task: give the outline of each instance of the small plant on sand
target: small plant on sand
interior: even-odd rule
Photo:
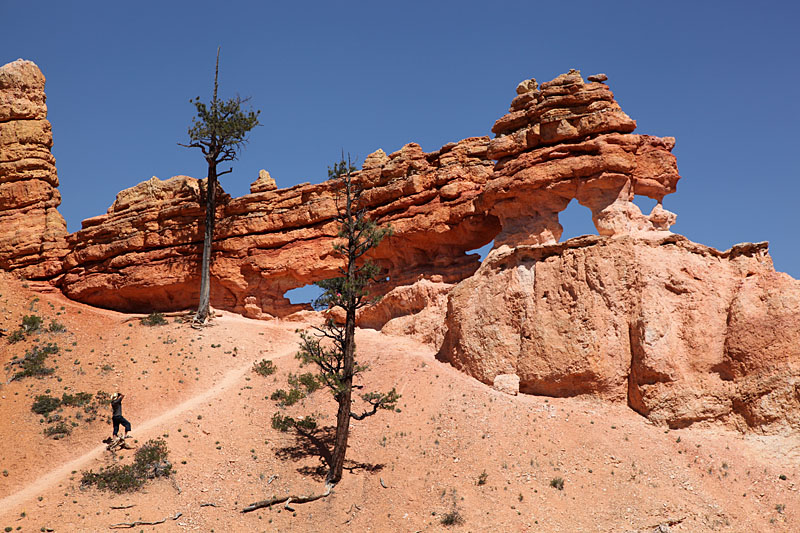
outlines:
[[[70,427],[63,421],[59,421],[54,424],[45,428],[44,433],[47,437],[52,437],[57,440],[71,433]]]
[[[93,395],[90,393],[83,392],[79,392],[74,394],[62,393],[61,404],[65,406],[80,407],[88,404],[91,402]]]
[[[21,328],[26,335],[37,332],[40,330],[43,323],[43,319],[36,315],[24,315],[22,321]]]
[[[451,494],[452,501],[450,510],[442,515],[440,522],[443,526],[459,525],[463,524],[465,520],[461,514],[457,504],[457,493],[455,489],[452,489]],[[446,495],[447,491],[443,489],[442,494],[443,498]]]
[[[8,343],[13,344],[22,341],[29,335],[40,331],[43,322],[42,318],[36,315],[24,315],[21,324],[19,328],[11,333],[8,338]]]
[[[51,333],[61,333],[65,332],[67,328],[62,324],[58,322],[55,320],[51,320],[48,330]]]
[[[95,486],[99,489],[122,493],[137,490],[143,486],[148,479],[154,479],[160,477],[168,477],[171,473],[173,465],[167,460],[168,452],[166,442],[161,439],[155,439],[149,441],[136,452],[133,463],[126,465],[116,464],[102,469],[96,473],[90,470],[82,473],[81,486]]]
[[[463,524],[464,520],[460,513],[458,509],[453,509],[443,515],[440,521],[442,525],[446,526]]]
[[[477,483],[477,485],[485,485],[487,481],[488,477],[488,473],[484,470],[479,476]]]
[[[564,486],[564,482],[563,478],[559,477],[556,477],[550,480],[550,486],[559,490],[563,490]]]
[[[25,339],[25,335],[22,329],[18,329],[10,333],[8,337],[8,344],[14,344],[20,342]]]
[[[255,363],[254,362],[253,371],[258,374],[265,377],[271,375],[275,373],[277,369],[273,362],[267,359],[263,359]]]
[[[42,346],[37,345],[26,352],[25,356],[21,359],[15,358],[8,365],[21,367],[21,369],[12,376],[11,381],[33,376],[40,377],[52,374],[54,369],[45,367],[45,361],[49,355],[53,355],[58,353],[59,349],[57,345],[53,343],[48,343]]]
[[[152,312],[146,317],[141,319],[140,322],[142,325],[151,327],[155,326],[159,326],[168,324],[167,320],[162,313],[158,312]]]
[[[58,398],[47,395],[37,395],[31,409],[35,413],[44,416],[46,416],[57,409],[61,406],[61,402]]]

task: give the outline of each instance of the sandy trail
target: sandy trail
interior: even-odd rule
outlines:
[[[0,509],[3,514],[9,514],[18,506],[42,493],[60,481],[99,457],[107,446],[103,443],[80,456],[54,469],[40,477],[22,489],[5,497],[0,500]],[[208,389],[188,399],[169,410],[153,418],[148,419],[136,426],[137,436],[144,435],[155,428],[159,428],[169,421],[211,399],[218,396],[238,382],[252,367],[255,359],[230,370],[223,375],[222,379]],[[279,351],[273,355],[273,359],[281,358],[296,353],[296,345]]]

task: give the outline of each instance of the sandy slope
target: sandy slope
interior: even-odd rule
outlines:
[[[227,315],[200,333],[179,323],[149,329],[123,315],[74,304],[55,294],[36,294],[8,276],[0,276],[0,328],[13,329],[30,310],[65,323],[68,333],[41,336],[62,346],[55,376],[10,383],[0,388],[0,472],[0,526],[34,532],[45,526],[60,531],[101,531],[113,523],[161,519],[181,511],[182,517],[160,525],[137,527],[134,531],[539,531],[652,531],[656,525],[670,523],[672,531],[800,531],[800,500],[796,484],[800,474],[800,440],[797,436],[769,437],[736,434],[711,427],[669,431],[651,425],[623,405],[607,405],[588,399],[555,399],[502,395],[435,360],[431,349],[412,341],[367,330],[359,332],[359,351],[372,368],[364,377],[366,388],[385,390],[395,385],[402,394],[399,413],[384,413],[353,425],[349,457],[355,464],[329,498],[288,511],[279,507],[243,515],[238,511],[250,502],[281,493],[318,491],[322,482],[312,474],[320,462],[307,447],[271,429],[269,421],[276,408],[268,397],[298,365],[293,356],[298,324],[258,322]],[[110,431],[104,420],[79,424],[68,438],[57,441],[45,439],[39,417],[29,410],[34,396],[50,389],[56,395],[66,388],[71,391],[125,390],[125,414],[132,422],[138,443],[160,435],[166,440],[177,471],[173,481],[150,482],[140,493],[117,495],[79,488],[80,471],[109,464],[115,459],[96,444]],[[322,412],[332,424],[332,400],[320,392],[296,412]],[[253,360],[273,358],[280,371],[267,379],[248,371]],[[12,345],[0,340],[0,364],[36,341]],[[456,509],[465,522],[443,527],[441,516]],[[556,477],[564,479],[564,491],[549,486]]]

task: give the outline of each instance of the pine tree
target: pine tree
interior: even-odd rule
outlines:
[[[213,97],[209,104],[200,101],[199,97],[189,101],[196,107],[196,114],[188,131],[190,142],[181,146],[201,149],[208,166],[205,202],[205,223],[203,253],[201,263],[201,281],[199,305],[193,322],[201,324],[205,322],[209,313],[210,297],[210,264],[216,214],[216,201],[218,178],[223,175],[232,172],[232,168],[221,172],[217,172],[217,165],[223,162],[236,160],[240,151],[247,142],[247,134],[259,124],[258,118],[260,111],[242,110],[242,105],[250,99],[237,97],[226,100],[218,99],[219,48],[218,47],[216,64]]]
[[[329,170],[329,178],[341,182],[337,221],[341,224],[334,250],[344,261],[339,270],[340,276],[316,283],[324,292],[314,303],[317,308],[341,308],[345,314],[344,326],[336,324],[331,317],[323,327],[301,333],[300,349],[297,355],[303,365],[311,365],[317,371],[296,376],[290,375],[289,390],[277,390],[272,397],[281,407],[293,404],[320,388],[329,390],[338,404],[337,421],[333,449],[322,454],[329,467],[327,484],[335,484],[341,479],[348,443],[350,418],[360,420],[376,414],[379,409],[394,410],[399,397],[394,388],[387,393],[371,392],[360,395],[365,407],[359,412],[353,412],[354,378],[367,369],[356,362],[355,327],[357,310],[375,301],[369,297],[369,285],[380,273],[379,266],[362,257],[391,232],[391,228],[379,228],[366,215],[366,209],[360,206],[361,189],[353,180],[353,167],[349,159],[345,162],[344,157]],[[276,412],[271,422],[274,428],[285,431],[293,429],[309,437],[317,427],[316,418],[310,415],[298,419]]]

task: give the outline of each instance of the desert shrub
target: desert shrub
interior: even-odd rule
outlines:
[[[140,468],[146,470],[154,465],[160,464],[166,462],[168,455],[167,443],[162,439],[152,439],[138,449],[135,455],[135,463]]]
[[[258,374],[265,377],[271,375],[275,373],[277,369],[273,362],[267,359],[263,359],[255,363],[254,362],[253,371]]]
[[[47,395],[37,395],[31,409],[34,413],[45,416],[59,408],[61,405],[61,401],[57,398]]]
[[[479,476],[477,483],[477,485],[485,485],[487,481],[488,477],[488,473],[484,470]]]
[[[49,355],[57,354],[59,350],[57,345],[53,343],[49,343],[43,346],[37,345],[27,351],[23,359],[19,360],[12,360],[10,364],[21,366],[22,370],[19,371],[12,376],[11,381],[32,376],[40,377],[52,374],[54,369],[45,367],[45,361]]]
[[[95,399],[97,403],[102,404],[106,404],[110,403],[111,395],[108,393],[102,390],[98,390],[95,395]]]
[[[23,341],[29,334],[35,333],[40,330],[43,322],[42,318],[36,315],[24,315],[19,329],[13,331],[8,338],[8,342],[12,344]]]
[[[83,392],[79,392],[75,394],[62,393],[61,401],[62,405],[67,406],[81,407],[91,402],[93,396],[91,393]]]
[[[53,437],[56,440],[71,433],[70,427],[63,421],[60,421],[44,429],[44,434],[49,437]]]
[[[464,520],[458,509],[453,509],[442,516],[440,521],[443,526],[459,525],[464,523]]]
[[[559,490],[563,490],[564,486],[564,482],[563,478],[559,477],[556,477],[550,480],[550,486]]]
[[[161,439],[151,439],[136,452],[133,463],[126,465],[117,464],[102,469],[96,473],[92,471],[83,471],[81,483],[84,486],[95,486],[99,489],[122,493],[137,490],[142,487],[147,480],[159,477],[167,477],[171,474],[172,464],[167,460],[168,452],[166,442]]]
[[[58,322],[55,320],[51,320],[50,324],[48,328],[48,331],[52,333],[61,333],[65,332],[67,328],[62,324]]]
[[[152,312],[146,317],[141,319],[140,322],[143,325],[152,327],[155,326],[159,326],[168,324],[167,320],[162,313],[158,312]]]
[[[21,328],[26,335],[39,331],[43,323],[43,319],[36,315],[24,315],[22,321]]]
[[[83,471],[81,482],[82,486],[91,486],[93,485],[102,490],[108,490],[118,493],[122,493],[137,490],[146,482],[145,478],[138,476],[133,464],[127,465],[115,465],[102,469],[96,473],[92,471]]]

